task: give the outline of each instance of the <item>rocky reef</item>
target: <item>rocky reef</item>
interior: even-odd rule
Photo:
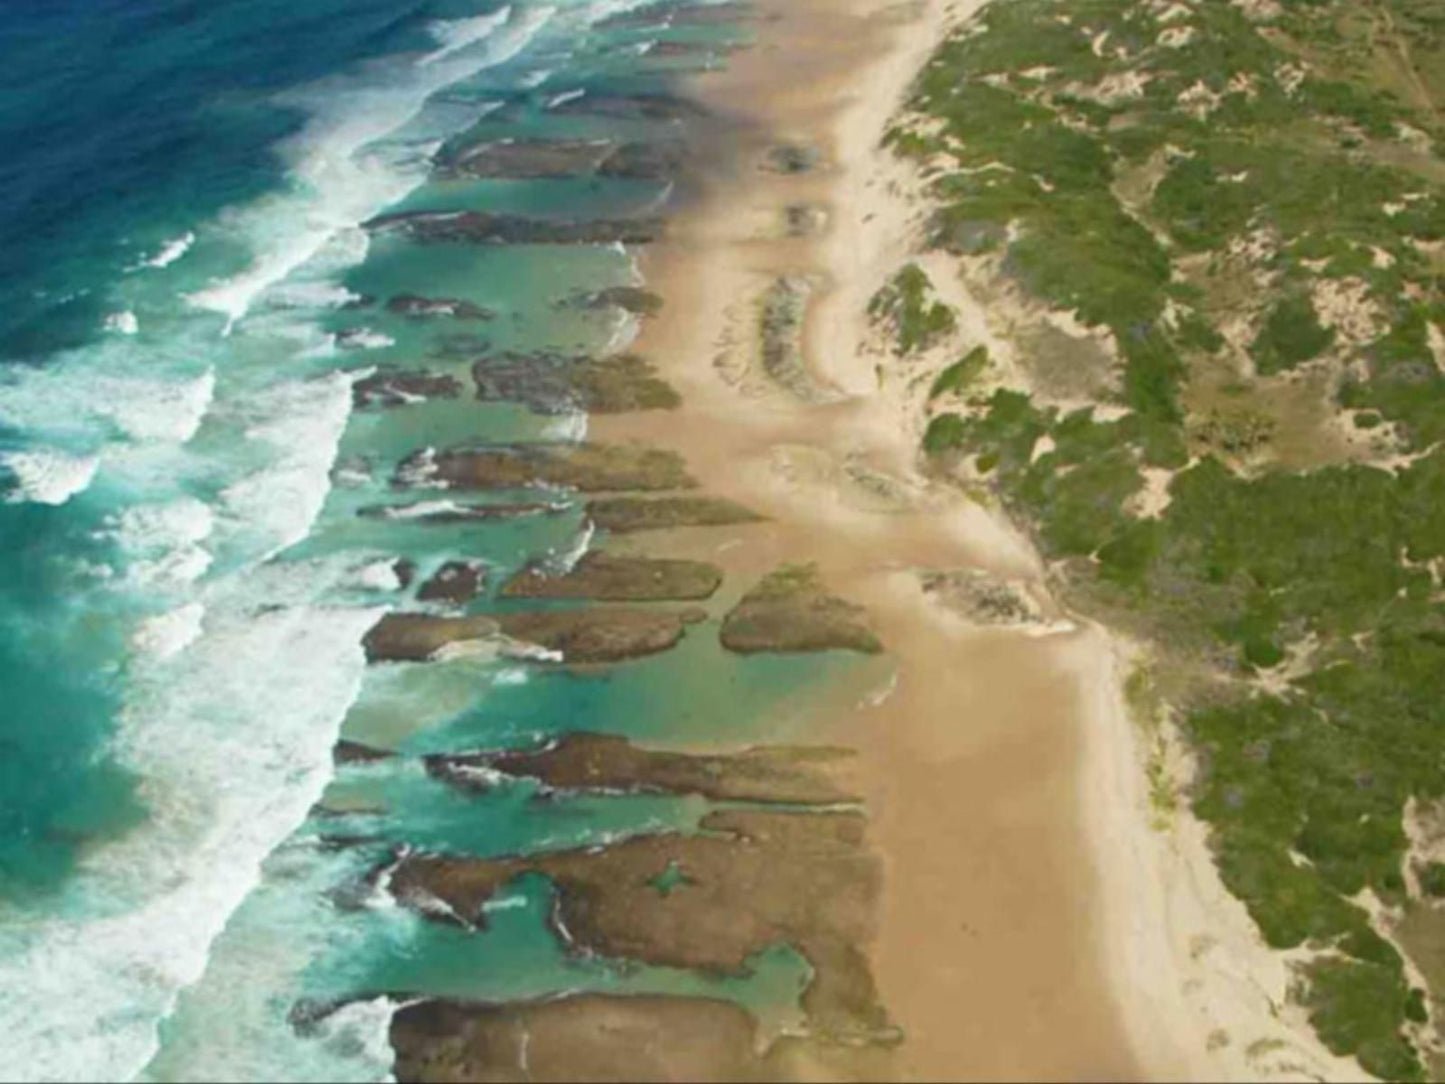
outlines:
[[[780,568],[763,579],[725,616],[720,633],[721,644],[729,650],[741,653],[778,652],[808,652],[839,649],[868,653],[880,653],[882,645],[868,624],[866,612],[857,605],[827,593],[812,565],[799,565]]]
[[[828,805],[858,802],[832,779],[825,769],[851,755],[846,750],[822,747],[762,746],[727,755],[692,754],[639,748],[622,736],[575,731],[539,748],[430,756],[425,760],[429,774],[469,789],[487,786],[475,769],[538,781],[548,791],[590,791],[695,794],[717,801],[766,802],[805,805]]]
[[[421,601],[436,601],[461,605],[474,599],[485,584],[487,571],[482,562],[465,560],[453,560],[445,563],[418,589],[417,598]]]
[[[658,498],[614,497],[591,500],[586,507],[588,519],[598,528],[614,533],[623,533],[688,526],[716,526],[759,522],[763,517],[736,502],[722,498],[698,497],[670,497]]]
[[[681,641],[687,625],[706,619],[705,612],[694,608],[676,611],[611,608],[604,609],[535,611],[456,617],[416,613],[387,613],[362,639],[368,662],[429,661],[455,651],[465,651],[469,645],[491,641],[507,648],[507,641],[540,649],[547,661],[581,664],[616,662],[666,651]]]
[[[589,94],[554,105],[549,112],[559,116],[592,116],[618,120],[630,120],[676,122],[692,119],[707,115],[707,110],[697,102],[669,95],[653,94]]]
[[[356,382],[352,387],[353,405],[359,409],[378,407],[389,408],[432,399],[454,399],[460,397],[463,387],[461,381],[449,375],[417,371],[380,370]]]
[[[418,243],[455,243],[489,245],[527,244],[532,245],[626,244],[637,245],[652,243],[662,236],[664,224],[661,218],[579,220],[556,218],[541,218],[473,211],[450,212],[410,211],[377,216],[362,225],[372,233],[399,233]]]
[[[412,854],[403,858],[393,870],[388,887],[397,899],[431,918],[477,927],[485,925],[484,905],[507,883],[525,873],[541,873],[555,884],[560,895],[553,920],[563,941],[582,953],[726,975],[744,974],[751,956],[778,944],[790,944],[807,959],[815,972],[802,998],[812,1034],[840,1042],[878,1042],[897,1038],[878,997],[864,948],[871,941],[880,882],[879,861],[865,848],[866,817],[854,812],[731,810],[712,812],[701,821],[702,835],[673,833],[633,837],[610,846],[499,859]]]
[[[674,173],[681,163],[685,148],[678,142],[619,142],[603,139],[507,139],[478,144],[447,155],[440,163],[442,175],[454,177],[529,180],[595,175],[648,180],[664,179]]]
[[[658,996],[642,997],[584,994],[557,999],[498,1005],[429,1001],[404,1006],[393,1019],[389,1036],[396,1053],[396,1080],[459,1084],[468,1082],[762,1080],[772,1078],[755,1052],[757,1026],[750,1013],[724,1000]]]
[[[613,556],[597,551],[586,553],[567,573],[552,573],[543,563],[534,563],[519,571],[501,587],[500,596],[504,598],[541,598],[621,601],[701,600],[711,597],[723,581],[721,570],[707,563],[689,560]]]
[[[562,502],[480,503],[464,503],[446,500],[434,500],[408,504],[365,505],[356,513],[363,518],[386,519],[405,519],[412,522],[427,524],[453,524],[462,522],[503,520],[543,515],[557,515],[567,510],[569,506]]]
[[[657,377],[653,365],[635,355],[621,355],[597,359],[584,356],[575,357],[546,352],[519,353],[505,352],[479,359],[473,366],[473,377],[480,400],[519,402],[538,414],[560,414],[584,411],[591,413],[613,413],[676,408],[681,398],[669,384]]]
[[[652,317],[661,313],[663,302],[661,296],[641,287],[631,286],[615,286],[578,294],[564,300],[560,304],[595,310],[615,307],[637,316]]]
[[[408,294],[391,297],[385,307],[391,313],[412,318],[445,317],[464,320],[492,320],[496,315],[492,311],[467,300],[454,298],[430,298]]]
[[[570,487],[589,492],[632,490],[644,491],[692,488],[696,483],[687,473],[682,458],[674,452],[633,445],[558,444],[497,445],[418,453],[400,464],[395,481],[398,486],[441,483],[453,489],[506,489],[542,486]]]

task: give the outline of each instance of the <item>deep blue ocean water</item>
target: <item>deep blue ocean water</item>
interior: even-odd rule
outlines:
[[[628,341],[626,319],[558,302],[601,285],[637,281],[631,254],[613,247],[483,249],[368,236],[359,223],[395,208],[625,215],[667,197],[661,182],[448,182],[432,176],[432,158],[446,143],[517,135],[604,136],[622,131],[618,119],[552,111],[579,92],[667,90],[670,64],[650,66],[644,50],[657,28],[598,28],[634,0],[246,0],[14,0],[0,7],[0,929],[2,1079],[383,1079],[389,1070],[384,992],[499,997],[586,987],[727,992],[786,1020],[807,965],[781,948],[732,985],[656,968],[617,969],[567,958],[546,928],[549,886],[521,884],[485,938],[425,922],[365,886],[396,844],[492,855],[696,824],[699,803],[652,797],[531,804],[524,789],[467,800],[424,775],[415,759],[333,768],[330,751],[340,736],[414,753],[526,742],[583,724],[652,741],[758,740],[753,721],[844,663],[727,657],[712,638],[692,637],[673,655],[586,677],[485,656],[427,665],[366,667],[359,640],[385,610],[415,604],[390,571],[398,556],[416,561],[420,580],[448,558],[481,558],[503,574],[535,556],[576,554],[589,536],[579,511],[513,523],[443,527],[357,517],[362,505],[403,501],[388,484],[398,461],[418,449],[476,440],[580,439],[587,421],[459,400],[355,412],[351,385],[377,364],[468,374],[447,321],[417,323],[356,299],[414,293],[461,297],[497,312],[476,349],[600,350]],[[295,1026],[295,1005],[353,1003],[312,1027]],[[327,832],[375,837],[372,847],[326,848]]]

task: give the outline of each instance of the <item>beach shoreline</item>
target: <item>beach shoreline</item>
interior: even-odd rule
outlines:
[[[708,492],[742,501],[768,518],[721,549],[677,533],[650,551],[715,560],[739,584],[782,562],[813,561],[832,590],[866,606],[895,665],[890,677],[867,695],[827,693],[808,709],[808,735],[860,751],[850,776],[862,790],[885,871],[881,923],[870,953],[883,1002],[906,1036],[890,1060],[890,1074],[912,1079],[1160,1076],[1132,1052],[1103,964],[1092,866],[1076,817],[1083,739],[1078,687],[1060,660],[1068,626],[983,629],[946,611],[920,585],[920,570],[967,569],[1041,590],[1045,570],[1012,525],[917,469],[920,424],[901,380],[879,391],[878,358],[868,350],[867,300],[917,245],[920,211],[894,181],[903,168],[879,145],[885,126],[946,27],[981,4],[884,8],[762,7],[758,46],[694,82],[693,91],[724,122],[736,159],[698,181],[699,192],[640,261],[642,276],[665,300],[635,345],[682,394],[683,407],[664,416],[593,419],[594,436],[677,449]],[[769,373],[756,346],[771,286],[780,281],[804,283],[798,372]],[[807,149],[819,165],[789,175],[767,169],[769,150],[779,144]],[[800,236],[783,226],[790,206],[827,225]]]
[[[685,419],[602,420],[597,432],[679,448],[708,489],[749,502],[769,517],[768,527],[719,558],[735,576],[788,560],[814,560],[834,589],[867,606],[897,666],[886,684],[861,701],[811,711],[811,731],[860,750],[857,770],[885,867],[883,915],[871,953],[884,1002],[906,1036],[891,1065],[901,1078],[965,1078],[1344,1079],[1359,1077],[1355,1063],[1331,1056],[1285,1002],[1291,974],[1284,958],[1267,950],[1242,905],[1222,888],[1203,827],[1183,808],[1162,826],[1150,808],[1147,750],[1122,694],[1133,648],[1099,625],[1072,617],[1053,598],[1047,569],[1015,524],[920,470],[917,451],[925,418],[916,379],[893,378],[867,318],[868,299],[900,265],[919,254],[927,206],[916,174],[880,143],[912,80],[944,35],[984,5],[971,2],[850,9],[764,6],[759,45],[694,83],[701,101],[727,117],[740,164],[718,171],[640,263],[646,281],[667,299],[663,317],[645,327],[638,345],[683,392]],[[991,629],[957,618],[919,587],[918,569],[980,570],[1044,599],[1053,619],[1036,627]],[[751,341],[772,281],[805,283],[799,373],[767,374]],[[971,340],[1007,349],[1008,303],[974,298],[956,274],[939,284]],[[758,167],[769,146],[785,141],[815,150],[820,167],[782,178]],[[777,228],[786,207],[803,208],[823,229],[788,237]],[[842,45],[837,20],[852,20],[868,45]],[[778,72],[781,55],[811,77]],[[892,499],[878,498],[879,478],[896,486]]]

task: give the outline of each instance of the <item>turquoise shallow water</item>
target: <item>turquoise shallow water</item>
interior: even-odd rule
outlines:
[[[416,561],[421,579],[448,558],[480,558],[502,575],[533,557],[574,553],[585,534],[578,500],[555,492],[556,515],[454,526],[357,516],[362,507],[413,500],[390,485],[397,463],[420,448],[465,442],[580,439],[587,421],[461,399],[358,412],[351,385],[378,365],[467,376],[470,359],[487,350],[599,351],[627,340],[618,316],[559,303],[588,290],[636,280],[629,252],[606,246],[483,248],[368,237],[360,222],[399,208],[617,217],[657,207],[668,186],[637,181],[456,182],[431,177],[431,156],[447,142],[524,136],[656,138],[655,125],[553,112],[559,95],[666,91],[668,75],[707,60],[649,60],[640,48],[659,31],[596,28],[627,0],[489,5],[472,0],[314,0],[303,7],[265,0],[221,11],[180,0],[21,1],[0,13],[0,129],[11,152],[0,167],[0,550],[0,968],[6,1078],[384,1079],[390,1067],[382,992],[508,998],[577,989],[719,993],[741,999],[779,1027],[795,1012],[807,965],[783,946],[762,955],[749,975],[726,980],[567,956],[546,927],[551,887],[530,877],[501,903],[488,933],[464,933],[402,911],[364,880],[398,845],[486,855],[590,844],[638,831],[690,830],[709,807],[698,800],[636,795],[532,802],[527,784],[469,796],[424,776],[416,754],[523,743],[581,727],[663,744],[734,744],[784,737],[807,691],[856,671],[844,659],[738,659],[719,650],[714,626],[697,626],[674,653],[597,672],[572,673],[499,658],[367,668],[359,639],[387,609],[413,604],[385,571],[397,557]],[[408,319],[356,300],[404,293],[462,298],[495,312],[487,322]],[[403,751],[395,761],[333,768],[330,752],[339,735]],[[314,1020],[295,1006],[345,1003],[342,1011]],[[676,35],[727,40],[718,29]]]

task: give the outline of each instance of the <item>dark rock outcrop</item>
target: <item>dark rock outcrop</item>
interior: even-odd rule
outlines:
[[[356,382],[352,387],[354,405],[361,409],[375,407],[389,408],[432,399],[456,399],[463,393],[462,382],[450,375],[415,371],[380,370]]]
[[[417,598],[421,601],[437,601],[460,604],[473,600],[484,585],[486,578],[486,567],[479,561],[453,560],[445,563],[418,589]]]
[[[590,93],[555,104],[550,112],[565,116],[595,116],[623,120],[668,121],[684,121],[707,115],[707,111],[699,104],[693,101],[673,96],[645,94],[632,95]]]
[[[575,994],[556,999],[497,1005],[428,1000],[400,1008],[391,1022],[390,1039],[396,1054],[394,1071],[397,1081],[457,1084],[545,1081],[564,1082],[762,1081],[778,1078],[757,1055],[757,1024],[746,1010],[726,1000],[657,995],[634,997],[599,994]]]
[[[445,156],[439,163],[443,176],[461,176],[483,179],[551,179],[594,174],[621,178],[660,180],[671,176],[680,167],[684,154],[683,145],[676,141],[654,142],[615,142],[610,140],[528,139],[509,139],[478,144]]]
[[[673,409],[681,402],[674,388],[656,376],[652,364],[630,354],[605,358],[573,357],[543,352],[521,354],[508,352],[479,359],[472,368],[478,396],[482,400],[520,402],[536,413],[559,414],[581,410],[591,413],[617,413],[654,409]]]
[[[360,508],[357,513],[360,517],[376,519],[400,519],[423,524],[453,524],[462,522],[504,520],[541,515],[557,515],[568,510],[569,506],[562,502],[535,502],[495,504],[481,503],[463,503],[448,501],[429,501],[411,505],[371,505]]]
[[[453,449],[434,454],[418,453],[399,466],[396,483],[403,486],[420,481],[430,484],[438,482],[455,489],[509,489],[541,486],[570,487],[589,492],[628,490],[648,491],[692,488],[696,483],[687,473],[681,457],[670,451],[627,445],[581,444],[500,445],[469,449]]]
[[[615,497],[592,500],[586,506],[587,518],[598,528],[614,533],[628,533],[645,530],[692,526],[715,526],[759,522],[762,517],[734,501],[721,498],[697,497],[668,497],[658,498]]]
[[[659,239],[663,232],[663,219],[655,217],[605,220],[576,220],[556,218],[540,218],[475,211],[447,212],[416,211],[387,214],[372,219],[363,224],[368,231],[400,233],[419,243],[434,243],[562,245],[593,244],[647,244]]]
[[[415,613],[393,613],[384,616],[362,639],[368,662],[402,661],[419,662],[432,660],[447,648],[474,642],[508,640],[532,646],[559,657],[553,660],[571,664],[609,663],[649,655],[670,649],[682,639],[686,626],[707,617],[701,610],[664,611],[610,608],[604,609],[533,611],[459,617],[449,617]]]
[[[506,598],[544,598],[619,601],[701,600],[713,596],[722,581],[722,572],[714,566],[699,561],[634,557],[619,557],[593,551],[586,553],[567,573],[553,574],[542,564],[534,563],[516,573],[501,587],[500,596]]]
[[[620,308],[634,315],[652,317],[660,314],[664,302],[661,296],[640,287],[630,286],[614,286],[572,297],[561,303],[588,309]]]
[[[370,763],[389,759],[395,754],[346,739],[340,739],[333,748],[333,762],[339,764]]]
[[[606,957],[732,975],[744,974],[751,956],[778,943],[793,945],[811,964],[815,974],[802,998],[812,1032],[841,1041],[887,1041],[895,1037],[877,995],[865,949],[873,937],[881,870],[865,845],[866,817],[852,812],[730,810],[712,812],[701,821],[702,835],[664,834],[633,837],[609,846],[500,859],[409,855],[396,866],[388,886],[396,898],[433,918],[483,925],[485,904],[508,882],[525,872],[538,872],[555,882],[560,896],[554,920],[573,948]]]
[[[849,755],[846,750],[815,747],[761,746],[734,754],[702,755],[642,749],[620,736],[575,731],[541,748],[427,757],[427,771],[434,776],[471,790],[481,785],[474,768],[537,781],[548,790],[695,794],[718,801],[827,805],[859,801],[831,779],[823,768]]]
[[[881,652],[882,646],[868,624],[866,613],[861,607],[826,593],[813,566],[787,566],[768,575],[725,616],[720,632],[721,644],[728,650],[747,654],[763,652],[808,652],[838,649],[869,653]]]

